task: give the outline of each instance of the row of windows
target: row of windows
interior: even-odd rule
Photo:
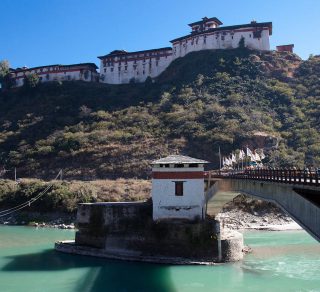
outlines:
[[[145,59],[141,60],[127,60],[124,61],[124,65],[128,65],[128,62],[132,62],[133,61],[133,64],[137,64],[137,62],[142,61],[144,63],[145,63],[148,61]],[[103,64],[103,66],[106,67],[112,67],[114,66],[114,62],[112,61],[105,61],[104,59]],[[157,63],[160,59],[160,57],[158,57],[155,59]],[[154,59],[149,59],[149,63],[152,63],[152,60]],[[169,57],[166,54],[165,58]],[[120,60],[119,65],[121,65],[121,61]]]
[[[249,34],[249,38],[261,38],[262,30],[257,31],[253,32],[253,34]],[[191,45],[198,44],[199,38],[198,36],[197,38],[195,38],[191,39]],[[227,34],[225,31],[220,37],[222,41],[225,40],[225,37]],[[203,43],[206,43],[206,35],[204,35],[203,38]],[[185,40],[185,43],[183,44],[184,48],[189,41],[189,40]],[[230,33],[231,37],[231,39],[234,39],[234,33]],[[216,37],[217,40],[219,38],[219,34],[217,34]],[[174,52],[176,51],[174,47]],[[180,41],[180,45],[182,44]]]
[[[160,57],[161,54],[164,54],[169,52],[169,49],[168,51],[154,52],[138,54],[127,56],[118,56],[117,58],[121,60],[126,60],[128,58],[133,58],[131,59],[137,58],[152,57],[156,57],[154,56]]]
[[[137,70],[137,65],[135,64],[133,64],[133,69],[136,70]],[[128,66],[126,66],[128,65],[124,66],[124,71],[127,71],[128,70]],[[114,68],[112,66],[110,69],[110,72],[114,72]],[[152,67],[152,63],[147,64],[149,65],[149,69],[153,68]],[[120,66],[118,66],[118,71],[121,71],[122,69],[122,67]],[[157,60],[155,66],[158,66],[159,64],[159,63]],[[107,71],[106,67],[105,69],[104,67],[104,73],[108,72]],[[143,64],[143,68],[145,69],[145,64]]]
[[[199,167],[199,164],[195,163],[191,163],[189,164],[174,164],[173,167],[176,168],[185,168],[189,167],[191,168],[195,168]],[[159,164],[160,168],[169,168],[170,166],[170,164],[160,164],[160,166]]]

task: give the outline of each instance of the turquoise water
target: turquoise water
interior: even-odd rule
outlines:
[[[0,292],[15,291],[57,291],[61,292],[70,291],[194,291],[314,291],[320,291],[320,244],[303,231],[285,232],[245,232],[246,243],[253,248],[254,252],[246,257],[243,262],[213,266],[170,266],[120,262],[73,255],[61,254],[53,250],[53,242],[57,240],[74,238],[74,232],[69,230],[41,229],[1,226],[0,231]]]

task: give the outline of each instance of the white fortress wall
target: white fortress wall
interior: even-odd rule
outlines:
[[[11,73],[16,82],[15,87],[23,86],[24,82],[24,78],[29,74],[38,74],[40,82],[59,81],[65,81],[80,80],[89,82],[96,81],[98,77],[98,74],[94,68],[94,64],[88,66],[86,65],[70,65],[66,66],[60,65],[52,65],[40,67],[25,69],[21,69]]]
[[[100,81],[104,83],[115,84],[119,84],[133,82],[144,82],[149,76],[153,78],[158,76],[168,67],[172,60],[172,48],[162,49],[164,50],[159,49],[152,51],[131,52],[113,53],[99,58],[101,59],[100,65],[101,71],[100,75],[101,75]]]
[[[242,37],[244,38],[245,42],[245,46],[250,49],[261,50],[270,50],[269,37],[269,30],[266,28],[261,31],[261,37],[255,37],[253,29],[229,31],[228,30],[224,31],[222,30],[214,32],[205,32],[201,34],[191,35],[180,40],[173,41],[173,59],[183,57],[187,54],[191,52],[204,50],[211,49],[231,49],[239,47],[239,43]]]

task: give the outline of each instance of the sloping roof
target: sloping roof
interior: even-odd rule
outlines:
[[[64,65],[60,64],[48,65],[34,67],[28,68],[18,68],[12,70],[13,74],[14,72],[29,71],[43,68],[52,67],[71,67],[84,66],[88,66],[93,68],[96,69],[98,68],[96,64],[94,63],[77,63],[79,64],[74,64]]]
[[[175,164],[180,164],[197,163],[201,164],[210,163],[207,161],[198,159],[187,156],[177,155],[170,155],[168,156],[154,161],[150,164],[170,164],[168,163]]]
[[[269,34],[272,35],[272,22],[265,22],[261,23],[255,22],[251,22],[253,23],[239,25],[227,26],[220,27],[214,28],[209,29],[204,31],[196,32],[174,39],[170,41],[171,43],[198,35],[206,34],[212,32],[218,31],[233,30],[244,28],[262,28],[267,27],[269,30]]]
[[[188,24],[189,26],[193,26],[198,24],[205,23],[211,21],[213,21],[220,25],[224,24],[217,18],[215,17],[209,18],[205,17],[200,21],[199,21]]]
[[[108,54],[106,55],[96,57],[100,59],[108,57],[124,56],[128,56],[134,54],[142,53],[155,52],[161,51],[172,50],[172,48],[170,47],[165,47],[161,48],[153,49],[139,51],[129,52],[121,50],[115,50]]]

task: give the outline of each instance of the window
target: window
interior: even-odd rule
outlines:
[[[175,183],[175,196],[183,196],[183,181],[178,181],[176,182]]]
[[[262,30],[256,30],[258,31],[254,31],[253,34],[253,38],[261,38],[262,34]]]
[[[184,166],[184,164],[174,164],[174,168],[183,168]]]
[[[191,168],[196,168],[200,166],[196,163],[191,163],[193,164],[189,164],[190,169]]]

